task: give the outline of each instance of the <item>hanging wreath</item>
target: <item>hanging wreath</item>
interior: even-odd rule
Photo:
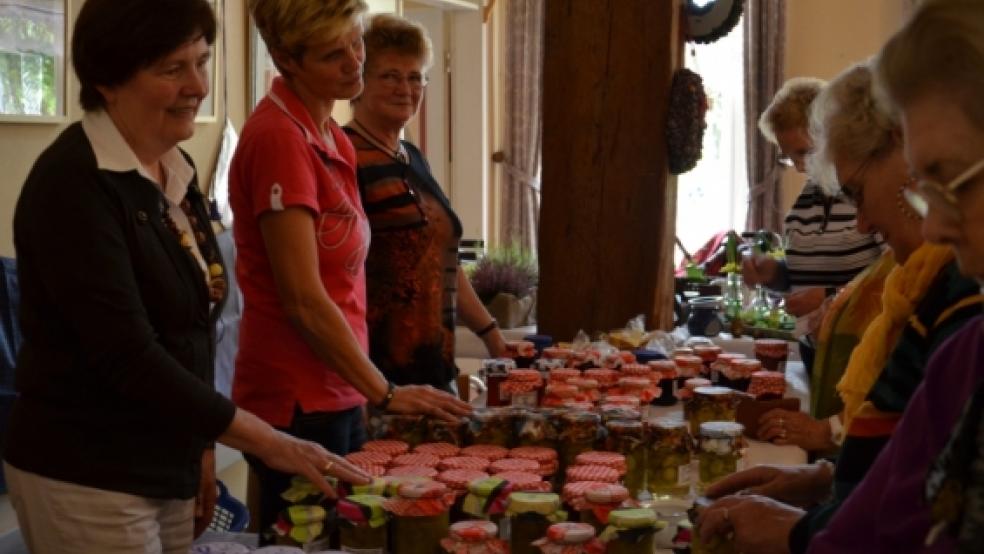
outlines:
[[[743,0],[714,0],[699,2],[692,0],[686,0],[684,7],[687,40],[702,44],[706,44],[714,42],[726,35],[736,26],[741,17],[743,6]]]
[[[700,75],[688,69],[682,68],[675,72],[671,88],[669,111],[667,121],[666,133],[668,152],[668,163],[671,174],[678,175],[693,169],[701,157],[703,136],[706,126],[705,120],[708,103]]]

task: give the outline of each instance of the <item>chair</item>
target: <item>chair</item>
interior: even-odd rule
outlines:
[[[208,528],[213,531],[237,533],[244,531],[250,520],[249,512],[245,505],[230,494],[227,488],[222,481],[218,480],[216,483],[219,490],[219,495],[215,506],[213,518]]]

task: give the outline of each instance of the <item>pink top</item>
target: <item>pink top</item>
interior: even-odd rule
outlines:
[[[371,235],[357,187],[355,150],[346,135],[333,120],[329,126],[336,148],[329,146],[298,97],[278,78],[245,125],[230,169],[230,201],[234,214],[234,233],[237,251],[236,272],[245,301],[232,395],[234,402],[277,427],[289,426],[297,403],[304,412],[346,410],[366,403],[363,396],[318,358],[287,318],[278,295],[258,220],[263,213],[301,206],[311,213],[318,249],[319,272],[325,290],[340,309],[364,352],[368,346],[364,265]]]

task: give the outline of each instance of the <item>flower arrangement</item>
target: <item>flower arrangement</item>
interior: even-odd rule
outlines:
[[[532,254],[527,250],[517,245],[510,245],[505,247],[492,249],[473,266],[469,272],[470,280],[475,291],[483,303],[487,304],[499,293],[511,294],[518,298],[528,297],[538,283],[538,265]]]
[[[702,144],[706,123],[705,119],[708,106],[708,100],[704,90],[701,77],[697,73],[685,68],[676,70],[671,87],[670,104],[666,127],[669,172],[674,175],[685,173],[695,167],[702,155]]]

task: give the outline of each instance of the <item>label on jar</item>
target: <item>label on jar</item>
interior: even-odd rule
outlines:
[[[344,552],[355,554],[386,554],[384,548],[358,548],[342,545],[340,549]]]
[[[538,406],[538,396],[536,390],[528,392],[519,392],[511,394],[511,402],[512,406],[535,408]]]
[[[678,466],[677,469],[677,486],[689,486],[691,483],[691,464],[688,462],[687,464]]]

